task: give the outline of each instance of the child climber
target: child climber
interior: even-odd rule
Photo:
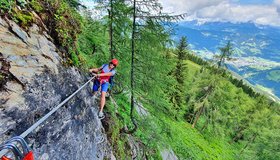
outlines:
[[[108,63],[110,64],[104,64],[99,68],[95,68],[88,70],[92,73],[96,73],[96,79],[94,80],[93,91],[94,96],[96,96],[98,90],[101,85],[101,94],[100,103],[100,107],[98,115],[99,118],[102,119],[105,117],[103,111],[103,109],[105,105],[106,100],[105,97],[109,87],[109,81],[111,77],[115,75],[116,72],[115,69],[116,68],[118,64],[118,60],[117,59],[113,59]]]

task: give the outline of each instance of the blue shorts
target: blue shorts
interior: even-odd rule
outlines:
[[[101,91],[103,92],[107,92],[107,91],[109,87],[109,82],[108,82],[101,84]],[[93,90],[94,92],[98,91],[98,90],[100,86],[100,82],[97,80],[94,81]]]

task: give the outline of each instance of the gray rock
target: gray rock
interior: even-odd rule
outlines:
[[[4,21],[6,20],[3,20],[0,16],[0,25],[2,25],[4,27],[8,27],[8,24]]]
[[[9,81],[6,85],[7,90],[0,91],[0,144],[14,136],[19,135],[71,94],[77,90],[81,85],[87,81],[86,77],[80,74],[76,68],[65,68],[60,64],[61,59],[56,51],[55,45],[44,36],[39,34],[36,26],[30,30],[31,38],[13,22],[13,30],[20,39],[13,34],[4,26],[4,22],[0,21],[0,51],[3,55],[3,57],[9,59],[11,66],[10,71],[13,76],[24,84],[25,88],[15,80]],[[61,160],[76,159],[94,159],[114,159],[110,145],[104,132],[104,129],[100,121],[97,117],[98,107],[92,99],[89,88],[85,88],[64,106],[62,107],[45,122],[28,135],[26,139],[34,152],[36,159],[57,159]]]
[[[25,37],[30,45],[26,44],[17,38],[14,34],[10,33],[8,29],[4,27],[0,26],[0,30],[4,31],[0,33],[0,52],[3,53],[3,57],[8,59],[11,63],[11,67],[10,72],[19,80],[23,83],[27,83],[32,81],[32,77],[33,77],[42,73],[44,69],[48,69],[54,73],[58,75],[58,70],[57,65],[59,65],[61,59],[58,54],[53,50],[56,50],[54,45],[42,35],[38,34],[38,26],[34,25],[30,30],[32,31],[31,38]],[[8,22],[11,24],[20,31],[19,26],[12,22]],[[23,30],[22,34],[26,34]]]
[[[161,150],[161,155],[163,160],[178,160],[178,159],[174,152],[170,147],[169,149],[165,149]]]
[[[9,31],[7,27],[4,27],[0,25],[0,52],[3,53],[4,58],[7,58],[7,56],[12,55],[18,55],[23,56],[31,54],[35,54],[36,50],[29,48],[26,43],[25,43],[20,39],[14,35],[14,34]]]
[[[49,155],[46,153],[44,153],[40,158],[39,160],[48,160],[49,159]]]
[[[112,152],[101,123],[97,116],[98,106],[92,103],[89,88],[85,88],[72,100],[67,103],[66,106],[61,108],[42,125],[38,128],[26,138],[30,143],[37,159],[65,159],[97,159],[112,158]],[[11,105],[4,104],[6,110],[1,117],[0,121],[1,126],[0,143],[4,141],[9,135],[14,135],[18,135],[24,131],[41,117],[57,105],[64,99],[72,93],[85,82],[85,78],[79,74],[76,69],[59,67],[59,76],[47,70],[38,76],[33,77],[33,81],[27,84],[27,89],[24,91],[19,88],[14,91],[24,98],[24,102],[11,108]],[[11,122],[14,120],[18,121],[12,125],[6,122]],[[68,87],[70,83],[73,87]],[[12,100],[17,99],[14,96]],[[8,136],[5,134],[9,132]],[[22,91],[22,94],[19,94]]]
[[[15,22],[11,21],[9,21],[9,23],[13,32],[17,34],[17,35],[23,42],[27,43],[27,39],[28,37],[27,33],[18,26]]]
[[[128,139],[128,144],[130,148],[131,152],[131,158],[133,159],[137,159],[146,160],[145,154],[145,150],[143,144],[140,143],[142,142],[137,141],[133,136],[129,135],[127,135]]]
[[[0,113],[0,118],[3,119],[1,123],[0,124],[0,135],[9,134],[8,131],[14,128],[15,128],[16,124],[16,122],[10,118],[7,118],[5,115],[5,113],[4,115],[2,110]]]
[[[39,37],[38,34],[30,33],[30,38],[28,38],[28,44],[32,46],[34,49],[39,50],[40,48],[38,40]]]

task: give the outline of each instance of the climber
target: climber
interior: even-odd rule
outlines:
[[[99,68],[95,68],[88,70],[92,73],[96,73],[96,79],[94,80],[93,91],[94,92],[93,95],[96,96],[98,90],[101,85],[101,92],[100,107],[98,115],[99,118],[102,119],[105,117],[103,111],[103,107],[104,109],[106,99],[105,98],[107,90],[108,92],[110,78],[115,75],[116,72],[115,69],[118,64],[118,60],[116,59],[112,59],[109,64],[104,64]],[[100,72],[102,73],[99,73]]]

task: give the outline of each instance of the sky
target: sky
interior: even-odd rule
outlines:
[[[254,23],[258,25],[267,25],[280,27],[280,0],[157,0],[162,4],[164,12],[176,14],[187,13],[185,21],[190,21],[197,20],[198,24],[202,24],[208,22],[230,22],[235,23],[250,22]],[[81,0],[84,4],[90,8],[94,5],[94,0]]]
[[[235,23],[248,22],[252,22],[258,25],[268,25],[280,27],[280,0],[158,0],[163,6],[164,13],[165,12],[177,14],[183,13],[187,13],[186,21],[190,21],[195,20],[202,24],[208,22],[230,22]]]

